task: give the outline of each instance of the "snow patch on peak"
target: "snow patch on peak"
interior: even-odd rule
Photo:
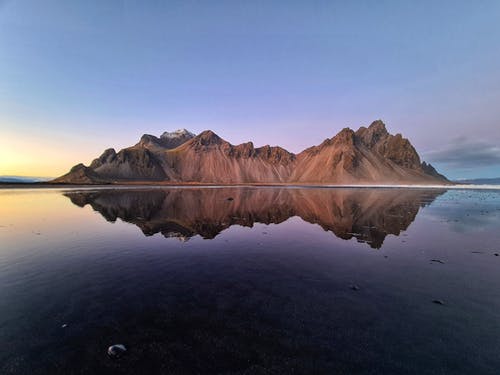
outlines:
[[[195,134],[183,128],[184,129],[179,129],[175,131],[171,132],[166,131],[159,137],[162,139],[168,138],[169,139],[185,137],[191,137],[189,138],[195,137]]]

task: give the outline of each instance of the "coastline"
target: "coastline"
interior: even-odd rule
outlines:
[[[441,185],[437,184],[336,184],[304,184],[282,183],[249,183],[227,184],[203,183],[163,183],[137,182],[110,184],[79,184],[57,183],[37,182],[31,183],[17,182],[13,183],[9,182],[0,182],[0,190],[21,189],[53,189],[57,190],[66,189],[132,189],[157,188],[218,188],[241,187],[271,187],[294,188],[302,188],[355,189],[441,189],[468,190],[500,190],[500,185],[483,185],[461,184],[445,184]]]

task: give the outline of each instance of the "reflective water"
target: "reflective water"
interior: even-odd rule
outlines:
[[[500,363],[500,203],[500,191],[457,191],[406,189],[207,188],[56,190],[0,190],[0,374],[142,374],[282,374],[498,374]],[[128,347],[127,355],[115,361],[106,355],[108,346],[120,342]]]

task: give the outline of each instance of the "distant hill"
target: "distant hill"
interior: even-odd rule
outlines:
[[[500,185],[500,177],[498,178],[484,178],[474,179],[460,180],[454,181],[455,183],[462,184],[484,185]]]
[[[0,176],[0,183],[28,183],[43,182],[51,180],[53,178],[45,177],[37,177],[17,176]]]
[[[252,141],[234,146],[208,129],[197,136],[184,129],[171,133],[166,132],[160,138],[150,135],[143,135],[137,144],[119,151],[108,149],[88,166],[77,164],[66,174],[52,181],[58,183],[88,184],[140,182],[173,183],[205,183],[224,184],[247,183],[296,183],[319,184],[435,184],[449,183],[447,179],[436,171],[431,165],[421,161],[419,155],[409,141],[400,134],[392,135],[388,133],[383,122],[379,120],[372,123],[368,128],[362,127],[356,131],[346,128],[333,137],[327,139],[319,145],[311,147],[296,155],[278,146],[254,147]]]

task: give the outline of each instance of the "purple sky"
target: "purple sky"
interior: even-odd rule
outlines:
[[[196,133],[210,128],[233,144],[251,140],[257,145],[278,144],[295,153],[334,135],[344,126],[355,128],[381,118],[392,133],[400,133],[409,138],[422,156],[450,178],[500,177],[500,25],[500,1],[427,1],[419,2],[391,1],[364,2],[258,1],[178,1],[0,1],[0,174],[57,176],[79,162],[88,163],[108,147],[121,148],[135,143],[143,133],[159,135],[164,131],[186,128]]]

